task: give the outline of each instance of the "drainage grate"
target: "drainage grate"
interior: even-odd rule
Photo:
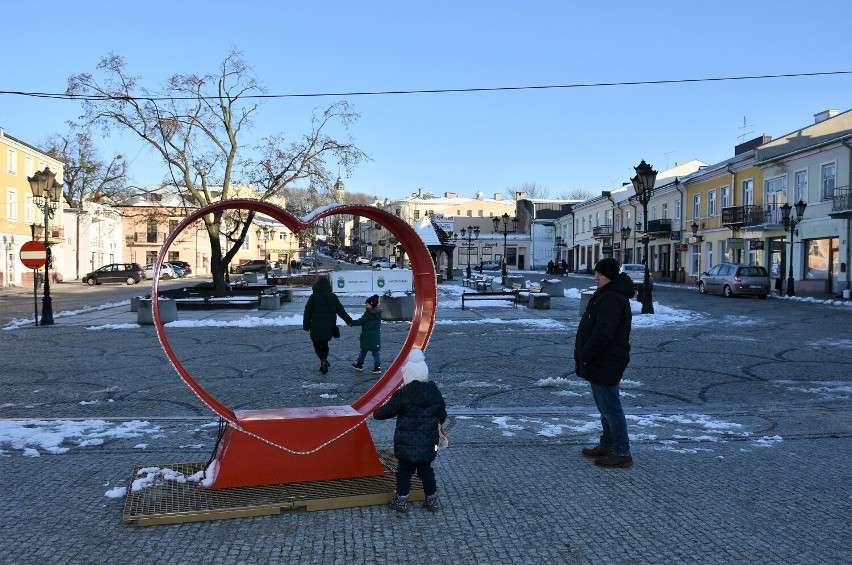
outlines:
[[[219,489],[200,488],[196,482],[180,482],[159,477],[152,486],[132,492],[131,485],[140,470],[151,466],[136,466],[128,483],[128,493],[124,504],[123,521],[128,524],[135,521],[138,526],[146,526],[272,515],[288,510],[301,508],[312,511],[384,504],[394,495],[396,460],[390,452],[379,451],[378,455],[386,474],[382,476],[287,484]],[[159,469],[169,469],[187,477],[205,469],[206,462],[159,465]],[[422,500],[424,495],[419,477],[413,476],[410,500]]]

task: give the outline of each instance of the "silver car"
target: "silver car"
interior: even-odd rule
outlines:
[[[728,297],[743,295],[756,296],[760,299],[765,299],[770,291],[770,279],[767,270],[762,266],[737,263],[719,263],[700,276],[698,283],[698,289],[701,294],[718,293]]]
[[[171,279],[178,278],[178,274],[172,266],[168,263],[163,263],[161,267],[160,277],[165,280]],[[149,264],[144,267],[145,277],[150,280],[153,280],[154,276],[154,264]]]
[[[628,274],[634,284],[635,287],[644,286],[645,266],[644,264],[625,263],[620,267],[620,272]],[[654,282],[653,276],[653,272],[649,272],[649,285],[652,289]]]

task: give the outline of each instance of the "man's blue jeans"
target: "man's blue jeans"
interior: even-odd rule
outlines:
[[[626,456],[630,455],[629,441],[625,417],[620,400],[619,387],[591,384],[592,392],[596,405],[601,415],[601,421],[603,432],[600,438],[599,445],[621,456]]]

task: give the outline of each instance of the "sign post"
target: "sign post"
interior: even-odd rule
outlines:
[[[22,263],[27,267],[33,269],[34,301],[34,306],[35,312],[34,317],[36,326],[39,326],[38,313],[38,304],[37,291],[38,285],[37,274],[37,270],[46,264],[48,251],[46,247],[43,243],[36,241],[28,241],[23,244],[20,251],[20,258]]]

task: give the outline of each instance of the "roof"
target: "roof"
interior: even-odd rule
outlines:
[[[429,217],[423,217],[414,224],[413,229],[421,239],[427,247],[432,246],[441,246],[442,244],[434,227]]]

